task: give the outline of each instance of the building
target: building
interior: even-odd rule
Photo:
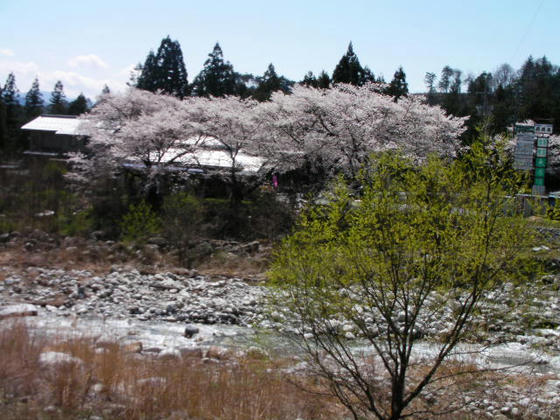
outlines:
[[[25,151],[25,155],[31,155],[53,157],[59,157],[71,152],[77,152],[83,150],[86,144],[87,140],[84,132],[80,131],[80,125],[82,121],[75,116],[57,115],[41,115],[20,128],[29,133],[29,149]]]

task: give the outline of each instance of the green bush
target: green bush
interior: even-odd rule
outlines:
[[[59,233],[65,236],[82,236],[92,231],[92,214],[91,209],[87,209],[87,210],[75,212],[69,215],[59,215],[57,221],[59,225]]]
[[[127,242],[133,242],[139,244],[145,243],[147,239],[159,233],[161,229],[161,220],[148,204],[144,201],[142,201],[136,205],[131,204],[128,212],[124,215],[120,224],[121,228],[121,235],[123,240]]]
[[[549,219],[557,221],[560,221],[560,199],[556,199],[555,202],[554,206],[549,206],[547,213]]]

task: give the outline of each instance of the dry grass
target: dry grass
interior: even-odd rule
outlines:
[[[264,274],[268,268],[269,264],[269,260],[268,255],[247,256],[243,255],[236,255],[222,252],[218,252],[196,267],[201,273],[212,276],[219,276],[235,277],[257,279],[264,279]]]
[[[331,399],[307,394],[292,384],[271,361],[246,358],[218,362],[197,357],[169,358],[165,359],[132,353],[115,343],[96,343],[92,340],[79,339],[70,341],[39,340],[30,335],[23,323],[14,323],[12,328],[3,328],[0,332],[0,415],[2,419],[39,418],[86,418],[94,414],[113,419],[151,419],[155,418],[192,419],[284,419],[290,418],[321,419],[340,418],[344,411]],[[82,360],[43,366],[39,361],[40,354],[47,351],[61,352]]]

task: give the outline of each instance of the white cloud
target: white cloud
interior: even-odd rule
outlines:
[[[31,75],[34,76],[39,70],[39,66],[35,62],[31,61],[26,62],[20,61],[16,61],[8,60],[6,61],[0,60],[0,74],[7,74],[13,72],[16,76],[16,77],[20,76],[24,78]]]
[[[62,81],[67,98],[71,99],[83,92],[88,97],[93,99],[100,94],[105,84],[109,86],[112,92],[118,92],[126,89],[126,83],[129,79],[129,73],[123,69],[111,74],[97,75],[82,75],[81,71],[49,70],[42,71],[37,63],[33,61],[19,61],[0,56],[0,85],[2,85],[9,73],[13,72],[16,77],[16,84],[22,95],[30,88],[34,78],[38,77],[41,91],[51,92],[58,80]]]
[[[45,80],[54,86],[54,83],[59,80],[63,83],[65,94],[66,92],[67,97],[74,97],[83,92],[87,97],[94,98],[100,94],[105,84],[107,84],[112,90],[117,91],[124,89],[126,81],[117,79],[97,78],[88,77],[75,72],[70,72],[59,70],[49,73],[40,74],[40,80]]]
[[[99,69],[104,69],[109,67],[107,63],[98,56],[94,54],[89,54],[85,55],[80,55],[72,58],[68,61],[68,65],[74,68],[81,67],[85,67]]]
[[[1,49],[0,47],[0,55],[7,56],[11,57],[15,55],[15,53],[10,49]]]

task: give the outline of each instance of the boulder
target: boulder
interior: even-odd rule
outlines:
[[[184,332],[184,336],[187,338],[191,338],[195,335],[200,332],[199,328],[196,327],[192,325],[187,325],[185,328]]]
[[[37,307],[31,304],[19,304],[17,305],[12,305],[0,308],[0,320],[8,318],[19,317],[33,316],[37,316],[38,312]]]

